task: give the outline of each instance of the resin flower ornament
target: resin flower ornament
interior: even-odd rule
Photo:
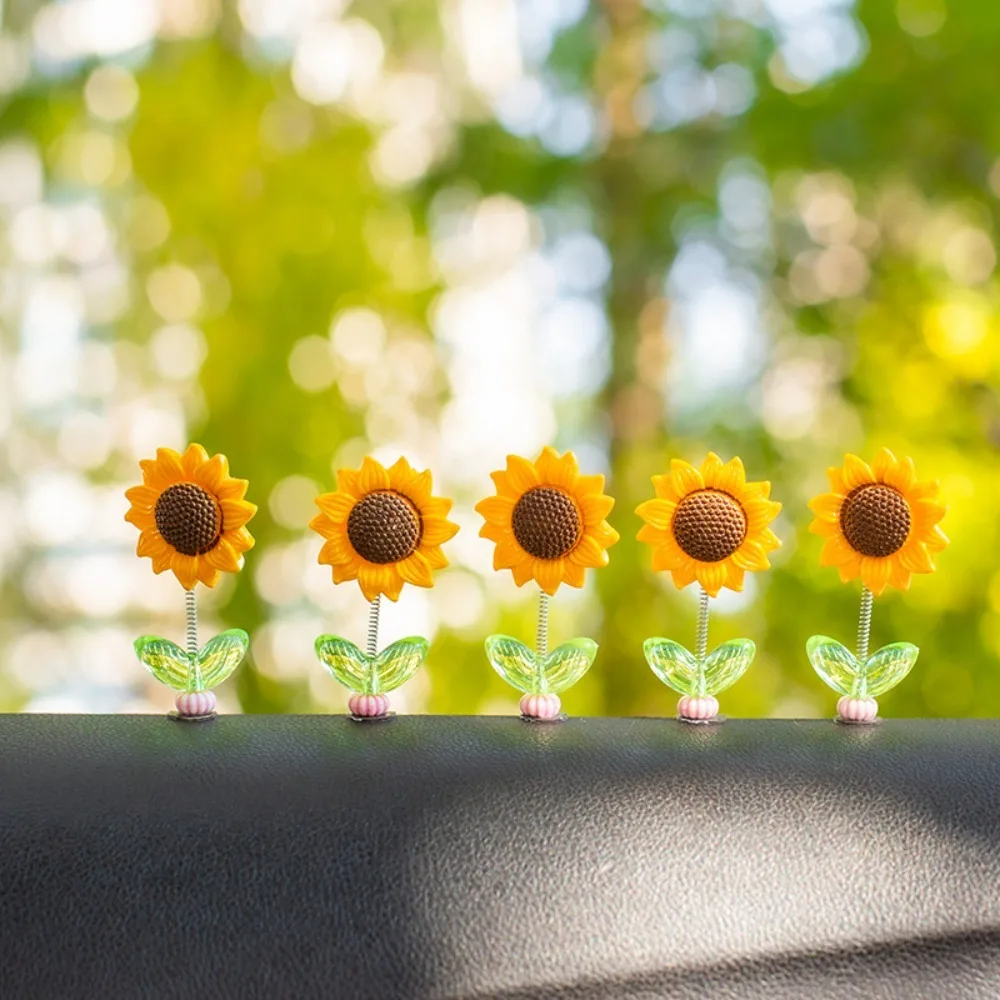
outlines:
[[[494,569],[510,570],[518,587],[534,581],[539,590],[536,648],[534,652],[512,636],[494,635],[485,640],[488,660],[501,677],[524,694],[519,705],[524,718],[547,720],[558,718],[561,708],[559,692],[568,688],[587,672],[597,653],[597,644],[590,638],[576,638],[548,652],[549,601],[563,583],[582,588],[587,569],[604,567],[608,562],[608,550],[620,537],[606,520],[616,501],[604,493],[603,475],[581,475],[575,455],[571,451],[561,455],[547,446],[534,463],[515,455],[508,456],[506,468],[491,474],[498,493],[481,501],[475,508],[485,521],[479,535],[495,543]]]
[[[355,718],[383,718],[389,713],[388,692],[401,685],[423,664],[430,644],[422,637],[405,638],[378,652],[378,637],[381,596],[397,601],[405,583],[428,588],[433,586],[433,572],[449,565],[440,547],[457,533],[459,527],[447,519],[453,501],[432,495],[432,478],[429,471],[416,472],[403,457],[388,469],[369,456],[358,470],[339,470],[337,490],[315,498],[320,511],[309,525],[325,539],[318,562],[331,566],[334,584],[356,581],[370,606],[367,651],[340,636],[322,635],[316,641],[316,654],[336,680],[352,691],[348,707]]]
[[[856,655],[828,636],[813,636],[807,643],[808,658],[821,678],[840,695],[837,718],[845,722],[871,723],[877,719],[877,697],[899,683],[912,668],[920,652],[913,643],[892,643],[868,655],[873,599],[890,586],[907,591],[913,575],[935,571],[933,555],[943,550],[949,541],[938,525],[948,509],[940,503],[938,482],[918,481],[913,461],[909,457],[898,461],[890,450],[882,448],[871,465],[851,453],[845,456],[843,466],[827,469],[832,490],[809,502],[815,517],[809,530],[825,539],[820,564],[837,568],[844,583],[861,578],[862,592]]]
[[[641,504],[636,512],[645,522],[637,537],[652,547],[652,569],[669,573],[679,590],[697,581],[701,588],[695,654],[675,641],[659,637],[648,638],[643,646],[647,661],[658,678],[682,695],[678,705],[678,718],[689,722],[708,722],[717,716],[719,707],[716,695],[735,683],[752,662],[757,647],[750,639],[732,639],[708,654],[707,645],[710,598],[717,597],[721,589],[742,590],[746,572],[769,569],[768,554],[781,544],[769,526],[782,507],[770,499],[770,482],[747,482],[743,463],[738,457],[725,464],[715,453],[709,453],[699,469],[682,460],[672,460],[670,473],[652,477],[656,497]]]
[[[258,508],[245,500],[248,482],[230,477],[227,459],[222,455],[209,456],[201,445],[192,443],[182,455],[168,448],[158,449],[156,458],[140,462],[144,483],[125,491],[131,506],[124,518],[141,530],[136,555],[150,558],[155,574],[171,570],[186,592],[187,650],[168,640],[153,636],[142,637],[134,643],[138,657],[157,679],[180,692],[176,701],[178,719],[209,719],[215,715],[216,699],[212,689],[228,677],[244,658],[249,640],[246,632],[236,629],[223,632],[198,649],[196,584],[214,587],[223,572],[239,572],[243,554],[255,544],[246,526]]]

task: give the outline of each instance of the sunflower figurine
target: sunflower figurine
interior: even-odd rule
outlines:
[[[175,719],[198,721],[214,718],[217,701],[212,689],[226,679],[244,659],[250,639],[245,631],[237,629],[225,631],[198,649],[196,584],[214,587],[223,572],[239,572],[243,554],[255,544],[246,526],[258,508],[244,499],[249,483],[230,477],[227,459],[222,454],[209,457],[202,445],[192,443],[182,455],[168,448],[158,449],[156,459],[140,461],[144,483],[125,491],[131,506],[124,518],[141,530],[136,555],[151,558],[154,574],[171,570],[186,592],[186,651],[171,641],[155,636],[144,636],[134,642],[137,656],[155,678],[177,691]]]
[[[389,714],[388,693],[403,684],[424,663],[430,643],[423,637],[403,638],[379,652],[378,641],[381,596],[397,601],[405,583],[428,588],[433,586],[433,572],[449,565],[440,547],[458,532],[458,526],[446,519],[453,501],[433,496],[431,472],[416,472],[403,457],[387,469],[370,456],[365,458],[359,470],[339,470],[337,491],[318,496],[315,501],[320,510],[309,526],[325,539],[317,561],[331,566],[334,584],[356,581],[370,606],[366,652],[345,638],[322,634],[315,642],[317,656],[335,679],[350,690],[349,709],[355,719],[381,719]]]
[[[697,581],[701,588],[694,654],[675,641],[659,637],[648,638],[643,646],[647,662],[659,679],[682,695],[678,704],[678,719],[702,724],[716,719],[720,708],[716,696],[737,681],[752,663],[757,648],[750,639],[733,639],[708,652],[709,602],[723,587],[741,592],[746,572],[769,569],[767,554],[781,544],[769,526],[782,507],[769,499],[770,482],[747,482],[743,465],[738,457],[725,464],[711,452],[698,469],[683,460],[672,460],[670,473],[652,477],[656,497],[641,504],[636,512],[645,522],[637,537],[652,547],[652,569],[669,572],[678,590]]]
[[[874,597],[880,596],[888,586],[908,591],[913,573],[930,573],[936,569],[932,555],[943,550],[949,541],[938,525],[948,509],[939,502],[939,484],[933,481],[919,482],[912,459],[897,460],[890,450],[882,448],[870,466],[855,455],[846,454],[843,466],[827,469],[832,491],[814,498],[809,505],[815,515],[809,531],[826,539],[821,555],[822,566],[836,566],[844,583],[860,578],[862,586],[856,655],[832,638],[820,635],[809,638],[806,649],[812,666],[828,686],[841,695],[837,705],[838,722],[868,724],[878,721],[877,697],[894,687],[910,672],[919,654],[918,646],[903,642],[891,643],[868,655]]]
[[[607,566],[609,549],[620,537],[606,520],[616,501],[604,493],[603,475],[581,475],[572,451],[560,456],[552,447],[546,447],[535,463],[514,455],[508,456],[506,469],[491,474],[498,494],[481,501],[475,508],[486,521],[479,534],[495,543],[494,569],[510,570],[518,587],[532,581],[539,587],[536,645],[535,652],[511,636],[495,635],[485,640],[488,660],[501,677],[524,694],[519,703],[523,718],[546,721],[560,717],[561,703],[558,693],[572,686],[592,666],[598,646],[591,638],[576,638],[549,652],[549,600],[563,583],[582,588],[587,569]]]

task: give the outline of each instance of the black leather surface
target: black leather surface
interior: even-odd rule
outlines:
[[[979,998],[1000,996],[1000,722],[888,721],[876,728],[842,727],[829,722],[731,721],[716,727],[687,727],[670,720],[580,719],[549,726],[498,718],[401,718],[369,725],[335,717],[229,717],[199,726],[159,718],[0,716],[0,999],[331,998],[550,998],[554,1000],[678,998]]]

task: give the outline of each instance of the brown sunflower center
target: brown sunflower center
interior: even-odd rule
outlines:
[[[523,494],[515,506],[512,516],[512,528],[516,539],[523,550],[536,558],[550,560],[565,556],[576,546],[583,532],[583,523],[579,510],[571,497],[560,489],[549,487],[537,487]]]
[[[886,557],[898,551],[906,541],[911,527],[911,513],[905,498],[895,488],[882,484],[871,484],[858,487],[847,496],[840,510],[840,523],[845,539],[854,550],[865,556],[874,557]]]
[[[348,518],[347,533],[352,546],[359,555],[369,562],[382,565],[398,562],[412,555],[418,547],[422,534],[422,523],[418,512],[407,498],[393,491],[386,490],[369,493],[354,506]]]
[[[673,533],[677,543],[686,554],[695,560],[711,563],[720,561],[730,556],[738,550],[747,535],[747,520],[742,507],[733,497],[723,491],[704,489],[690,494],[682,500],[675,511],[672,523]]]
[[[154,515],[157,528],[163,539],[178,552],[186,556],[202,555],[215,547],[221,537],[223,525],[222,510],[216,498],[207,489],[192,483],[176,483],[166,488],[155,502]]]

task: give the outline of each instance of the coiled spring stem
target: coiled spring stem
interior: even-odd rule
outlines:
[[[706,658],[708,643],[709,613],[709,595],[703,588],[700,594],[696,633],[696,658],[700,664]]]
[[[186,644],[188,655],[195,660],[199,651],[198,638],[198,628],[197,601],[195,591],[192,589],[185,592],[186,628]]]
[[[547,656],[548,652],[549,624],[549,609],[550,595],[544,591],[539,591],[536,637],[536,650],[539,657],[543,658]]]
[[[367,652],[368,656],[374,658],[378,652],[378,643],[381,601],[381,595],[379,594],[371,601],[370,605],[367,638]]]
[[[861,601],[857,638],[857,658],[862,667],[868,658],[874,594],[867,587],[863,587]]]

